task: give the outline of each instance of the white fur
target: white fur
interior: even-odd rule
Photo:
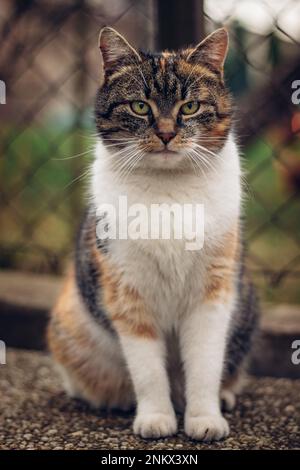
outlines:
[[[186,252],[184,240],[111,240],[110,245],[110,254],[114,263],[124,274],[123,281],[134,287],[142,296],[149,314],[153,315],[161,333],[161,338],[156,341],[123,336],[120,340],[134,386],[138,406],[134,430],[145,437],[169,435],[175,432],[176,425],[174,413],[171,403],[167,376],[164,339],[168,333],[175,331],[180,344],[186,377],[186,404],[185,427],[187,434],[195,438],[207,440],[222,438],[228,434],[228,425],[220,413],[219,396],[227,332],[234,300],[226,303],[222,299],[206,305],[202,300],[206,271],[210,263],[210,249],[219,245],[223,237],[238,220],[240,209],[240,172],[238,151],[231,135],[219,155],[216,164],[216,171],[210,170],[203,178],[192,171],[179,173],[162,170],[153,174],[151,170],[132,174],[123,182],[118,181],[110,163],[112,157],[101,143],[98,144],[92,173],[91,196],[97,208],[106,203],[117,205],[119,195],[127,195],[128,204],[141,203],[149,207],[153,203],[204,204],[205,218],[205,237],[203,250]]]

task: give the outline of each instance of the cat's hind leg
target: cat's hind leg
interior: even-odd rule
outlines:
[[[240,394],[246,382],[246,375],[243,369],[239,371],[237,371],[235,375],[224,380],[221,389],[220,394],[221,406],[222,410],[227,411],[232,411],[236,405],[237,395]]]
[[[68,277],[62,292],[52,313],[48,329],[48,343],[54,360],[58,366],[64,387],[69,396],[85,399],[92,407],[111,409],[115,408],[126,410],[134,407],[134,396],[129,376],[117,338],[94,320],[87,311],[78,292],[74,276],[72,272]]]

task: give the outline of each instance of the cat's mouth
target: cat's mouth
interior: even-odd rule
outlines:
[[[184,160],[184,156],[182,152],[178,150],[170,149],[165,148],[160,150],[153,150],[147,154],[150,158],[145,158],[146,165],[158,169],[173,169],[177,168],[182,165],[182,161]]]
[[[167,148],[160,150],[155,150],[151,152],[151,153],[159,155],[164,157],[167,158],[171,157],[173,155],[177,155],[180,153],[176,150],[172,150]]]

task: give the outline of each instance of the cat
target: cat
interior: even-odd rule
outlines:
[[[50,350],[63,376],[65,388],[70,395],[84,399],[95,407],[128,410],[136,408],[133,432],[145,438],[160,438],[177,433],[176,410],[183,412],[185,433],[193,439],[205,441],[219,440],[229,435],[229,426],[222,414],[222,402],[225,409],[232,409],[241,386],[257,324],[258,308],[255,290],[244,267],[244,250],[241,237],[241,174],[238,151],[232,128],[233,107],[229,93],[225,86],[223,69],[228,47],[228,34],[224,28],[218,29],[197,45],[178,52],[147,53],[135,50],[114,28],[106,27],[100,32],[99,45],[103,58],[104,78],[96,96],[95,117],[98,139],[90,184],[89,203],[78,237],[74,264],[68,275],[62,292],[52,312],[48,332]],[[153,204],[203,204],[205,216],[203,248],[188,251],[182,239],[123,239],[99,237],[97,228],[104,225],[108,228],[113,222],[109,213],[100,209],[104,204],[117,206],[120,195],[126,196],[129,206],[138,203],[148,208]]]

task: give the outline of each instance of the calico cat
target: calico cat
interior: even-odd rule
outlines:
[[[90,189],[90,201],[78,238],[75,263],[67,278],[62,292],[52,313],[48,331],[50,349],[64,377],[65,387],[70,395],[83,398],[96,407],[127,409],[136,408],[134,432],[146,438],[157,438],[174,434],[177,428],[175,409],[185,412],[185,433],[192,438],[205,441],[219,440],[229,434],[229,426],[221,412],[221,401],[228,410],[234,407],[257,322],[257,305],[255,292],[245,270],[240,224],[241,192],[239,157],[232,130],[232,103],[224,83],[223,66],[228,46],[228,36],[225,29],[216,30],[197,46],[177,52],[148,53],[137,51],[115,30],[106,26],[100,33],[99,46],[103,57],[104,80],[96,96],[95,117],[99,140],[93,165]],[[109,227],[113,222],[107,212],[99,210],[106,203],[117,207],[119,195],[126,196],[129,205],[139,203],[148,208],[153,204],[203,204],[205,213],[204,244],[201,250],[187,250],[183,239],[114,239],[97,236],[98,223]]]

